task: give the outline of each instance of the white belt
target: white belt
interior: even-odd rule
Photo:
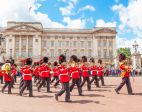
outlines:
[[[88,70],[83,70],[83,72],[88,72]]]
[[[68,76],[68,73],[64,73],[66,74],[60,74],[59,76],[59,80],[61,76]]]
[[[32,74],[23,74],[25,77],[25,75],[28,76],[32,76]]]
[[[63,74],[60,74],[60,76],[67,75],[69,74],[67,73]]]

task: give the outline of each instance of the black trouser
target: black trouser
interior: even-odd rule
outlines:
[[[87,89],[90,90],[91,90],[90,79],[89,77],[83,77],[83,83],[82,81],[81,86],[82,88],[85,83],[86,81],[87,83]]]
[[[70,100],[70,91],[69,82],[65,82],[67,83],[62,83],[62,89],[55,95],[60,96],[66,91],[65,100],[66,101]]]
[[[82,95],[82,89],[80,85],[80,79],[72,79],[72,83],[70,87],[70,91],[72,91],[75,85],[77,85],[79,95]]]
[[[33,95],[32,84],[32,80],[24,80],[24,85],[21,89],[20,91],[20,95],[22,95],[25,89],[28,88],[29,92],[29,96],[32,96]]]
[[[129,77],[124,77],[123,79],[122,77],[122,82],[120,84],[116,89],[116,91],[120,91],[122,87],[126,84],[127,88],[128,94],[132,94],[132,90],[130,81]]]
[[[41,83],[42,79],[40,76],[39,79],[36,85],[37,86]]]
[[[8,85],[8,93],[11,93],[12,81],[5,81],[5,83],[2,89],[2,91],[3,93],[5,89]]]
[[[1,84],[3,84],[3,76],[0,76]]]
[[[91,85],[93,82],[96,84],[96,87],[99,87],[99,83],[97,75],[96,76],[92,76],[92,78],[90,82]],[[95,83],[94,81],[95,79]]]
[[[39,76],[34,75],[36,76],[34,78],[34,82],[35,84],[38,79],[39,81]]]
[[[14,75],[14,80],[15,84],[17,81],[17,77],[18,76]]]
[[[104,82],[104,77],[103,76],[99,76],[99,82],[101,79],[101,83],[103,87],[105,85]]]
[[[41,82],[38,87],[39,90],[42,86],[45,86],[43,85],[47,83],[47,92],[50,92],[50,78],[41,78]]]
[[[56,83],[59,79],[58,76],[54,76],[52,80],[51,81],[52,84],[56,79]]]

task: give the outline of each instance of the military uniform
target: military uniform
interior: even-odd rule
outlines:
[[[62,89],[56,94],[55,95],[56,100],[58,100],[58,96],[61,96],[66,90],[65,100],[66,102],[70,101],[70,93],[69,82],[70,80],[68,70],[64,65],[62,65],[58,66],[59,79],[62,85]]]
[[[10,69],[11,71],[11,67],[9,63],[7,63],[2,66],[2,71],[1,72],[4,78],[5,83],[2,89],[2,94],[7,86],[8,86],[8,94],[11,94],[12,80],[13,80],[11,76]]]
[[[59,80],[58,67],[55,67],[52,69],[53,73],[53,78],[51,82],[52,84],[54,81],[55,79],[56,81],[54,85],[55,88],[59,83]]]
[[[81,86],[82,88],[85,83],[86,81],[87,83],[87,89],[90,90],[91,90],[90,80],[89,75],[89,67],[88,66],[84,64],[81,68],[82,72],[83,82],[82,81]]]
[[[104,82],[104,70],[103,72],[104,69],[102,65],[99,65],[97,68],[97,73],[99,78],[99,82],[100,80],[103,87],[105,85]]]
[[[23,76],[24,85],[22,87],[20,91],[20,95],[21,97],[23,93],[26,88],[28,88],[29,92],[29,96],[32,97],[33,96],[32,83],[32,74],[31,67],[26,65],[26,66],[23,67],[21,71]]]
[[[90,82],[91,85],[93,81],[94,82],[95,79],[95,83],[97,87],[99,87],[99,83],[97,75],[97,67],[98,66],[94,65],[90,67],[92,78]]]
[[[70,87],[70,91],[72,91],[75,85],[77,85],[78,92],[81,97],[82,93],[82,89],[80,85],[80,69],[75,65],[76,66],[72,66],[69,68],[71,79],[72,77],[72,83]]]
[[[122,81],[120,85],[114,90],[118,93],[119,93],[119,92],[124,85],[126,84],[127,88],[128,94],[132,94],[132,90],[130,81],[129,76],[131,69],[128,65],[127,67],[124,62],[120,62],[119,67],[121,71],[120,76],[122,77]]]
[[[50,72],[51,70],[48,66],[48,65],[44,63],[40,66],[40,69],[39,73],[40,71],[41,82],[38,87],[39,88],[37,88],[39,92],[40,90],[40,88],[45,84],[47,84],[47,92],[51,92],[50,89],[50,80],[51,76]]]

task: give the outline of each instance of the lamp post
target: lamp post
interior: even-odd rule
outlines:
[[[133,64],[133,68],[136,69],[140,68],[141,66],[141,56],[139,52],[138,53],[138,48],[139,46],[137,42],[135,40],[133,45],[132,45],[134,49],[133,57],[132,58]]]
[[[138,47],[139,46],[135,40],[133,45],[132,45],[135,50],[134,52],[136,55]]]

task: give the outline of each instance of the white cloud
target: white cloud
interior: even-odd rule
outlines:
[[[42,5],[40,4],[39,4],[37,0],[29,0],[31,1],[27,0],[0,0],[0,19],[1,23],[0,21],[0,26],[6,26],[7,21],[37,21],[42,22],[43,26],[46,27],[63,27],[65,26],[61,24],[53,21],[47,16],[49,15],[40,12],[36,12],[36,10]],[[28,10],[31,9],[30,11]]]
[[[94,7],[90,5],[86,5],[85,7],[79,9],[78,13],[86,10],[95,11],[96,10],[95,7]]]
[[[61,1],[66,3],[69,4],[65,7],[60,7],[59,9],[64,17],[65,16],[73,15],[73,12],[72,11],[76,4],[78,0],[61,0]]]
[[[84,20],[78,19],[72,19],[69,17],[64,17],[63,22],[67,24],[67,28],[84,28],[85,26],[86,21],[83,19]]]
[[[134,44],[134,42],[135,40],[138,44],[139,45],[138,50],[141,54],[142,52],[142,45],[141,47],[142,43],[142,38],[135,38],[131,39],[121,38],[117,36],[116,39],[117,43],[116,47],[117,45],[117,48],[122,48],[129,47],[131,50],[133,54],[134,50],[134,49],[132,45]]]
[[[98,20],[96,20],[96,27],[116,27],[116,22],[105,22],[104,20],[100,19]]]
[[[127,28],[131,29],[132,32],[138,35],[138,37],[142,37],[142,13],[141,15],[142,7],[142,0],[129,0],[129,3],[127,7],[126,5],[126,7],[121,4],[117,5],[114,5],[112,8],[112,10],[118,13],[120,20],[121,23],[119,27],[120,30],[129,29]]]

